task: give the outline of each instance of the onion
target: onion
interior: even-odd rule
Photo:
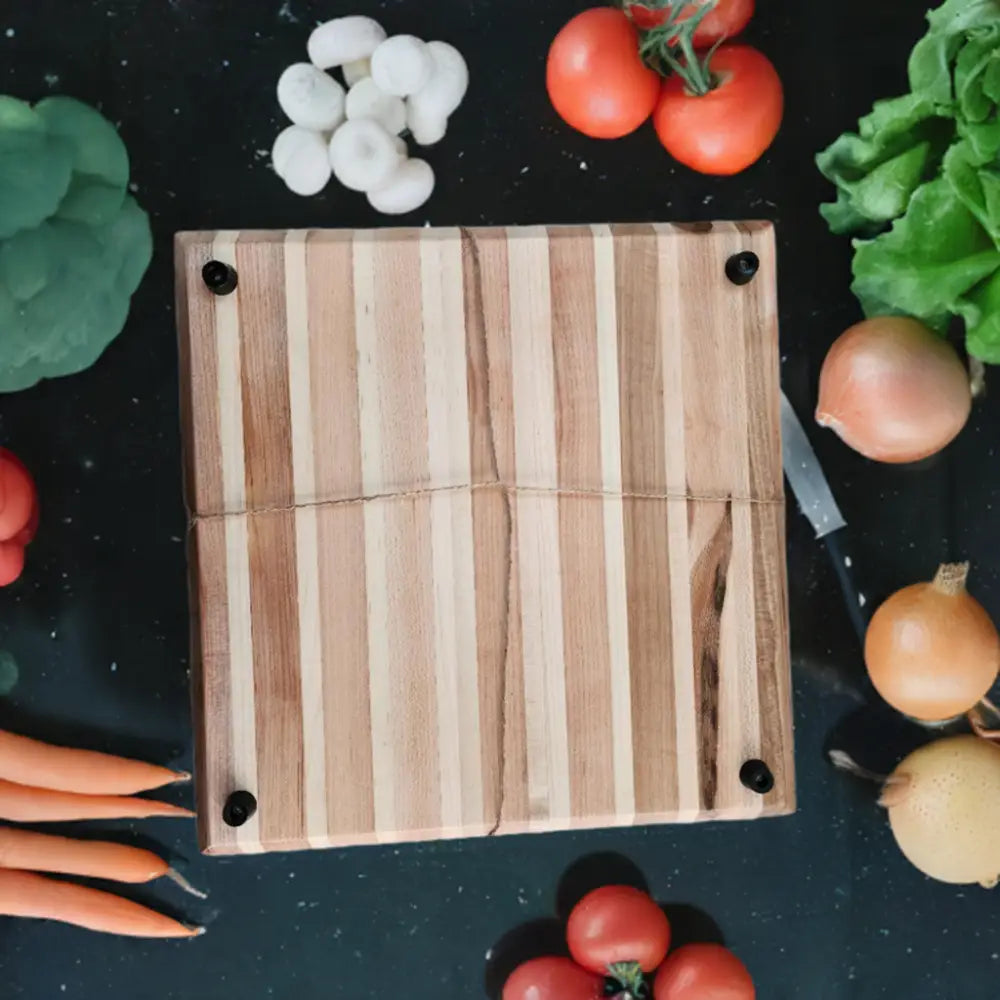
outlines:
[[[902,317],[879,317],[854,325],[838,338],[827,355],[821,371],[816,419],[821,425],[833,429],[848,445],[870,459],[892,463],[917,461],[938,452],[955,438],[968,420],[971,406],[970,378],[953,347],[918,321]]]
[[[892,832],[902,852],[913,865],[933,879],[952,884],[980,884],[993,889],[1000,874],[1000,747],[971,735],[959,735],[938,740],[911,753],[887,780],[879,803],[888,810]]]
[[[896,592],[877,609],[869,625],[865,640],[865,661],[871,680],[879,694],[892,706],[909,717],[924,721],[943,721],[969,711],[984,697],[994,682],[1000,668],[1000,636],[985,609],[965,590],[969,564],[942,565],[932,582],[913,585]]]

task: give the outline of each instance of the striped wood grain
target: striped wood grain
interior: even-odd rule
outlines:
[[[192,552],[201,837],[206,851],[228,853],[621,824],[752,817],[791,811],[794,801],[780,447],[774,247],[769,224],[722,224],[507,229],[191,233],[177,237],[177,276]],[[200,281],[201,264],[214,257],[238,267],[239,286],[231,296],[213,297]],[[762,756],[776,775],[775,791],[761,798],[738,783],[741,763]],[[238,787],[254,791],[260,810],[244,827],[223,824],[222,803]],[[736,288],[724,276],[725,260],[740,249],[757,252],[762,268],[754,283]]]

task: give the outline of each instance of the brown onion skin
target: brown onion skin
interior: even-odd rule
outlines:
[[[955,438],[967,422],[972,407],[969,375],[953,347],[918,321],[903,317],[877,317],[852,326],[836,340],[825,358],[820,377],[816,422],[833,429],[850,447],[872,460],[888,463],[905,463],[921,460],[940,451]]]
[[[946,594],[932,582],[912,585],[895,593],[876,610],[867,630],[864,655],[869,675],[878,693],[897,710],[914,719],[937,722],[953,718],[971,709],[991,689],[1000,667],[1000,637],[986,610],[963,588],[958,594]]]

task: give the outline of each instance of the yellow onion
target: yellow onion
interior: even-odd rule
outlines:
[[[855,325],[838,338],[827,355],[821,371],[816,419],[821,425],[832,429],[852,448],[870,459],[891,463],[914,462],[938,452],[956,437],[968,420],[971,407],[970,377],[954,349],[920,322],[904,317],[877,317]]]
[[[865,639],[865,661],[872,683],[883,698],[903,714],[922,721],[943,721],[969,711],[984,697],[994,683],[1000,668],[1000,637],[986,610],[966,591],[969,563],[941,566],[932,582],[911,585],[890,596],[873,615]]]
[[[918,869],[937,881],[955,884],[979,884],[993,889],[1000,876],[1000,747],[970,734],[940,739],[917,750],[902,761],[884,785],[880,803],[887,809],[892,832],[903,854]]]

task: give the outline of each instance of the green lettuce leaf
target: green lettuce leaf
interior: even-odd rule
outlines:
[[[855,242],[853,290],[869,316],[877,314],[874,310],[887,307],[891,311],[914,316],[939,329],[946,314],[957,312],[958,302],[985,278],[1000,268],[1000,252],[978,221],[943,178],[922,186],[913,197],[906,215],[894,223],[891,230],[872,240]]]

